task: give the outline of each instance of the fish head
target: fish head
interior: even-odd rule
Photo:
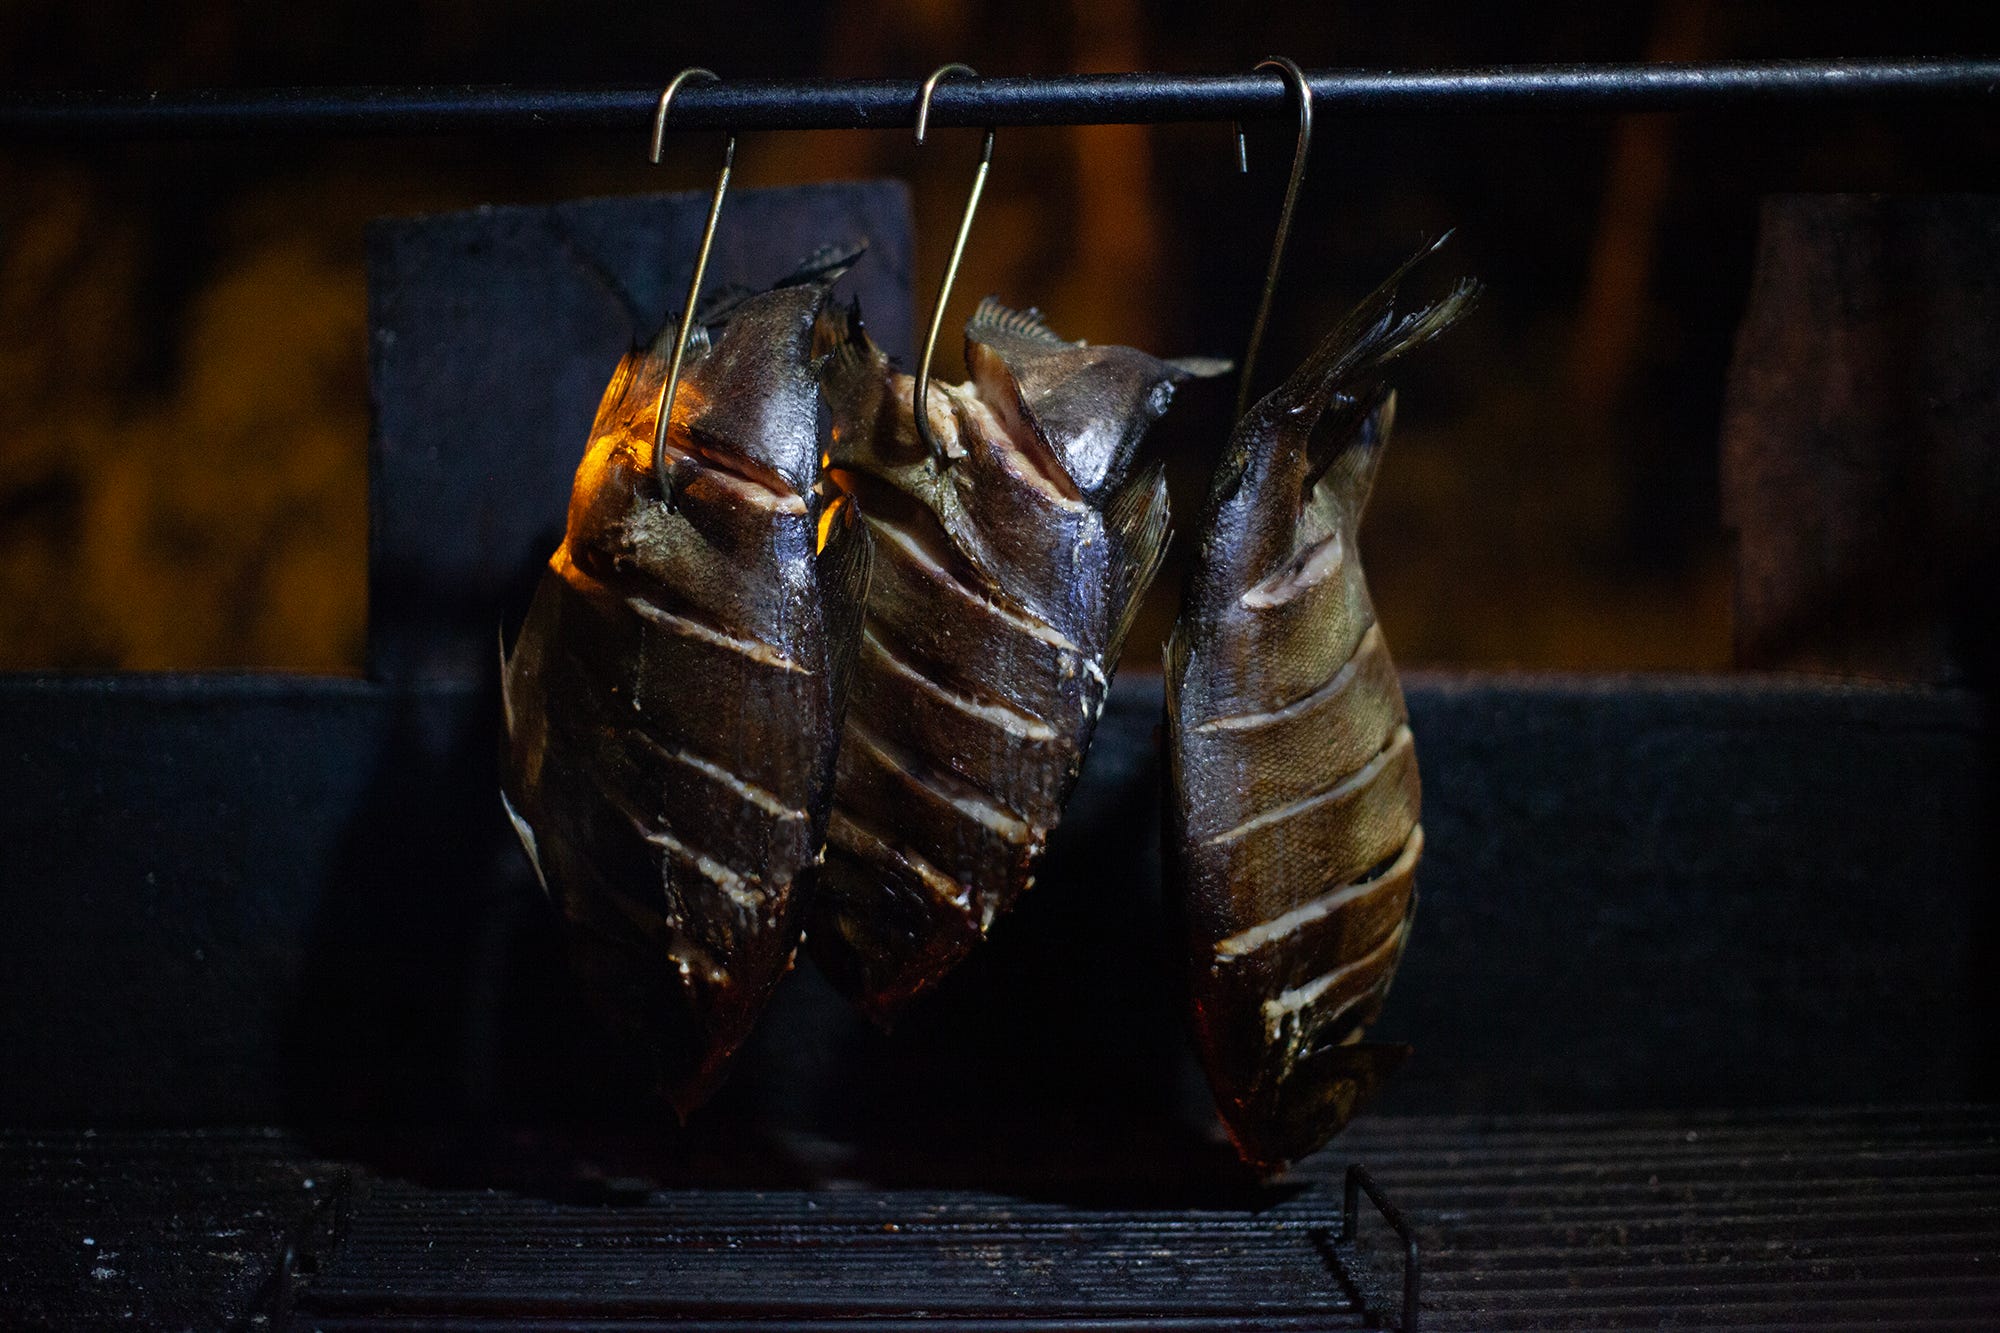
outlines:
[[[554,559],[557,564],[570,560],[593,571],[629,560],[645,544],[650,512],[658,508],[660,489],[652,469],[653,429],[672,345],[668,340],[664,357],[659,345],[634,347],[623,356],[604,391],[571,491],[564,540]],[[690,358],[706,351],[706,339],[690,349]]]
[[[815,489],[823,436],[814,342],[814,323],[827,302],[829,287],[863,251],[859,244],[824,249],[770,289],[755,294],[732,288],[712,293],[700,309],[684,352],[667,434],[668,464],[689,457],[766,492],[775,507],[817,509]],[[655,339],[626,353],[605,389],[572,489],[565,540],[555,560],[569,559],[600,576],[620,568],[648,566],[669,537],[672,502],[654,460],[657,419],[680,329],[671,319]]]
[[[813,353],[815,323],[828,298],[828,285],[821,280],[773,289],[741,301],[703,356],[690,357],[675,395],[670,440],[712,463],[779,492],[802,498],[810,494],[818,472],[821,449],[818,378]]]
[[[966,327],[966,364],[981,398],[999,414],[1011,438],[1026,451],[1040,453],[1037,464],[1075,497],[1100,504],[1130,477],[1142,438],[1170,405],[1176,386],[1191,378],[1225,374],[1228,363],[1206,359],[1164,360],[1128,347],[1065,341],[1053,332],[1035,310],[1014,311],[990,297],[983,301]]]

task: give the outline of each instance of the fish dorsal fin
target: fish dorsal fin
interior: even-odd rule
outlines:
[[[967,325],[967,335],[990,344],[1001,338],[1015,338],[1049,347],[1078,347],[1086,345],[1063,339],[1048,326],[1039,310],[1033,307],[1017,309],[1008,306],[990,295],[982,299]]]
[[[1194,370],[1129,347],[1066,341],[1052,331],[1037,311],[1016,311],[988,297],[966,326],[966,360],[981,398],[1005,420],[1017,420],[1068,477],[1076,495],[1100,503],[1127,481],[1142,438],[1171,402],[1176,385],[1215,364],[1199,360]]]
[[[1112,590],[1118,599],[1116,618],[1105,652],[1106,663],[1115,663],[1140,607],[1165,558],[1171,536],[1171,511],[1163,464],[1156,462],[1121,488],[1105,511],[1104,520],[1116,554],[1112,570]]]
[[[852,268],[867,252],[869,245],[867,238],[855,238],[822,246],[800,261],[793,271],[773,284],[774,288],[820,283],[830,285]]]

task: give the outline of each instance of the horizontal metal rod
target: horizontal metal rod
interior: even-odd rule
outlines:
[[[2000,107],[2000,58],[1940,60],[1851,60],[1703,64],[1520,66],[1427,71],[1320,70],[1308,73],[1317,106],[1327,113],[1639,112],[1933,101],[1980,102]],[[649,127],[660,89],[530,88],[466,85],[161,92],[56,92],[0,96],[0,136],[78,140],[153,137],[197,138],[286,134],[417,134],[627,130],[639,135]],[[1108,74],[947,81],[936,92],[930,116],[935,124],[1025,126],[1100,123],[1151,123],[1269,118],[1287,115],[1287,81],[1276,72],[1214,75]],[[913,125],[920,80],[723,82],[683,89],[673,103],[672,128],[759,130],[898,128]]]

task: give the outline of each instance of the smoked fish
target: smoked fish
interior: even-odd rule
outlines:
[[[571,964],[604,1017],[651,1049],[662,1090],[683,1118],[711,1093],[795,956],[830,807],[835,754],[871,559],[869,540],[850,501],[821,484],[820,372],[813,350],[815,324],[842,265],[835,262],[759,295],[734,297],[718,336],[695,330],[673,404],[663,468],[654,466],[655,425],[676,329],[625,356],[605,391],[573,488],[564,540],[551,558],[502,677],[506,732],[502,793],[522,841],[564,921]]]
[[[1398,317],[1394,298],[1408,264],[1334,329],[1290,379],[1251,408],[1237,425],[1213,480],[1165,666],[1169,794],[1164,847],[1170,895],[1185,923],[1195,1039],[1225,1126],[1246,1162],[1273,1170],[1322,1146],[1407,1056],[1407,1048],[1360,1040],[1380,1011],[1409,932],[1415,868],[1423,846],[1418,769],[1400,685],[1370,599],[1354,540],[1394,416],[1388,366],[1450,325],[1473,298],[1469,282],[1435,304]]]
[[[1223,373],[1226,362],[1162,360],[1129,348],[1069,342],[1054,334],[1035,311],[1014,311],[988,298],[966,325],[967,384],[931,383],[927,415],[940,451],[934,456],[915,429],[913,377],[896,372],[863,330],[858,310],[829,309],[820,321],[832,431],[831,476],[856,501],[877,552],[839,761],[826,861],[807,927],[811,951],[829,977],[879,1023],[944,976],[1033,883],[1038,859],[1076,779],[1129,624],[1166,550],[1170,514],[1162,469],[1135,467],[1141,439],[1188,377]]]

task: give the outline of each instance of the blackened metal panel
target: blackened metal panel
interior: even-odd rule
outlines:
[[[1426,848],[1413,935],[1378,1033],[1418,1046],[1387,1100],[1390,1108],[1471,1110],[1755,1106],[1993,1095],[1993,777],[1984,712],[1969,694],[1771,677],[1597,677],[1419,677],[1409,699],[1423,775]]]
[[[0,899],[6,918],[0,933],[0,1124],[201,1124],[265,1122],[348,1109],[320,1095],[338,1078],[350,1103],[435,1113],[458,1078],[464,953],[509,886],[494,789],[490,719],[469,720],[476,693],[458,688],[386,691],[360,681],[270,677],[123,676],[0,680]]]
[[[619,358],[635,341],[650,338],[684,298],[708,203],[705,192],[506,207],[375,223],[368,233],[372,393],[370,674],[378,680],[474,680],[491,671],[502,610],[525,592],[559,538],[570,486],[600,396]],[[871,248],[840,289],[859,296],[873,336],[894,354],[906,354],[911,342],[911,240],[907,189],[898,181],[866,181],[735,191],[725,201],[706,288],[766,286],[825,244],[865,238]]]
[[[483,688],[244,678],[0,679],[0,1052],[0,1123],[447,1122],[457,1131],[498,1122],[620,1124],[727,1181],[811,1180],[828,1159],[775,1148],[774,1135],[828,1144],[841,1170],[904,1180],[1175,1178],[1222,1150],[1184,1037],[1157,883],[1158,677],[1122,676],[1040,884],[981,952],[886,1037],[856,1018],[807,965],[788,981],[724,1092],[683,1136],[646,1096],[639,1064],[593,1028],[564,977],[554,928],[501,815],[494,778],[496,699]],[[1983,715],[1965,693],[1737,679],[1442,677],[1413,673],[1408,692],[1425,768],[1427,849],[1415,935],[1380,1030],[1418,1046],[1387,1105],[1413,1111],[1736,1105],[1959,1097],[1991,1091],[1991,831]]]

